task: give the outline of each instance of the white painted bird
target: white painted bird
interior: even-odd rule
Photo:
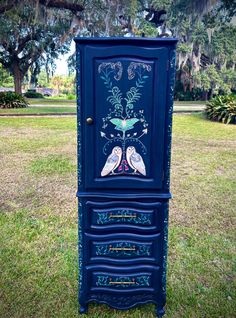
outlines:
[[[126,156],[128,163],[131,168],[135,170],[134,173],[138,172],[137,171],[141,174],[145,176],[146,175],[146,171],[144,162],[140,154],[137,153],[135,147],[131,146],[129,146],[126,151]]]
[[[101,172],[101,175],[102,177],[107,175],[110,173],[114,174],[114,170],[118,167],[121,161],[122,155],[122,151],[121,147],[117,146],[115,147],[114,147],[111,153],[108,157],[106,162]]]

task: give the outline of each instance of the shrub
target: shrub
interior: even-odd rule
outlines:
[[[206,114],[209,119],[229,124],[229,123],[236,124],[236,96],[234,95],[221,95],[223,96],[218,96],[213,98],[207,103],[206,108]]]
[[[77,97],[73,94],[67,94],[67,99],[70,100],[75,100],[76,98]]]
[[[0,108],[24,108],[28,106],[28,102],[26,100],[23,95],[13,92],[0,92]]]
[[[25,97],[30,98],[44,98],[44,96],[40,93],[32,91],[27,91],[24,95]]]

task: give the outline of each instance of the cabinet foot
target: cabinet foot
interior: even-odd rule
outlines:
[[[156,314],[157,318],[161,318],[165,313],[165,312],[164,308],[157,308],[156,310]]]
[[[79,312],[81,314],[87,314],[88,308],[88,306],[86,305],[80,305]]]

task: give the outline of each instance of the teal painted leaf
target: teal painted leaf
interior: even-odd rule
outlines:
[[[136,118],[127,119],[113,118],[109,121],[116,126],[115,129],[118,130],[123,131],[127,131],[134,128],[134,124],[140,120]]]

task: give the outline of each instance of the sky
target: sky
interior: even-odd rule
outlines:
[[[59,59],[57,59],[55,63],[56,63],[56,68],[55,75],[68,75],[68,73],[67,60],[70,55],[72,55],[75,50],[75,44],[73,40],[70,48],[70,52],[68,54],[62,55],[61,55]]]

